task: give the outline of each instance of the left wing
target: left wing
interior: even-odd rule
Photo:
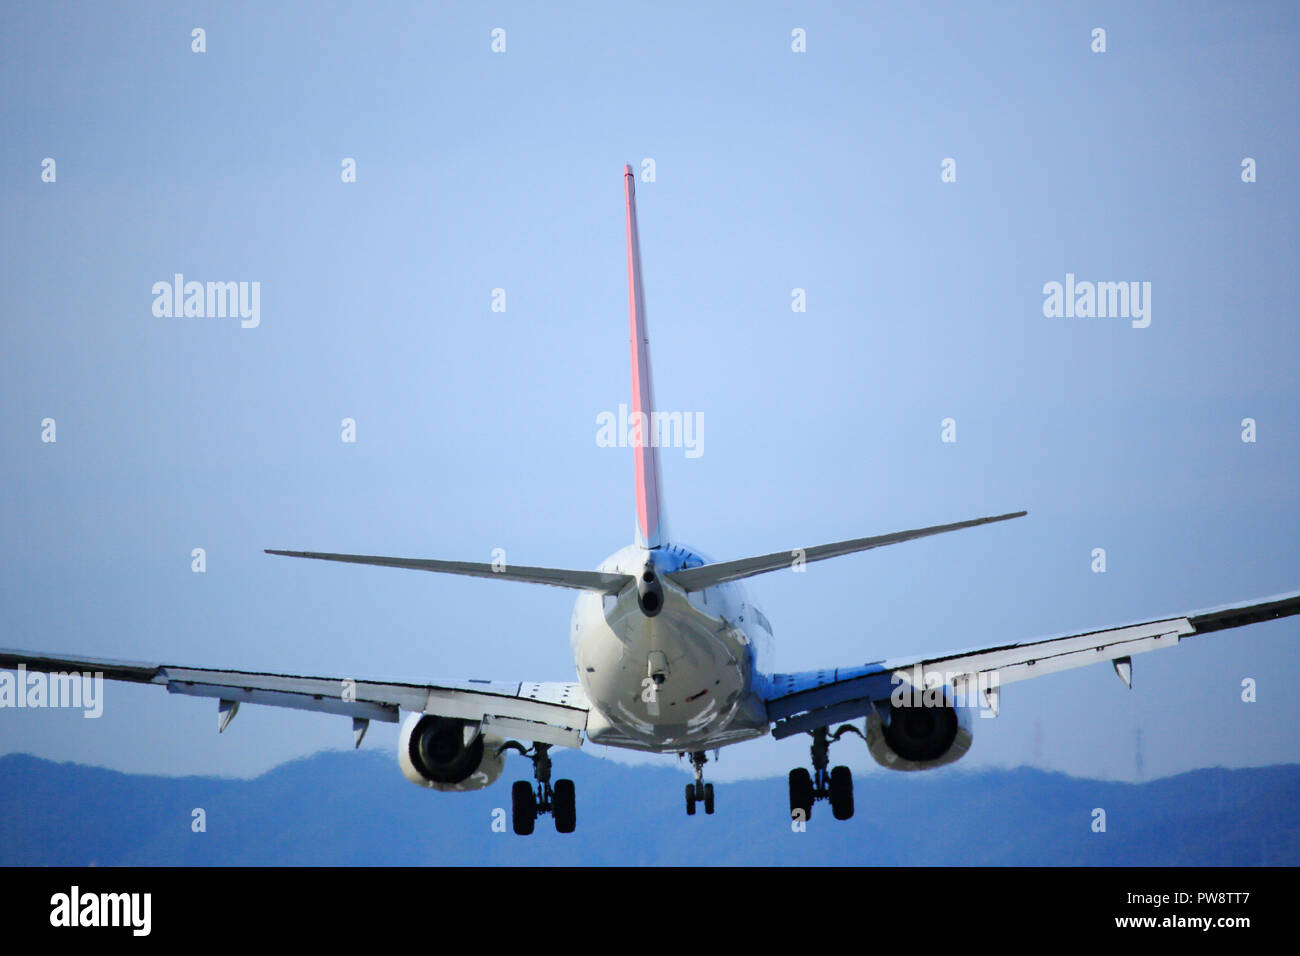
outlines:
[[[224,731],[241,703],[269,705],[353,717],[354,743],[358,747],[370,720],[397,722],[401,710],[469,720],[505,736],[579,748],[590,704],[579,684],[554,682],[538,683],[472,681],[425,684],[275,674],[84,658],[16,650],[0,650],[0,669],[61,673],[101,674],[105,679],[164,686],[171,693],[218,699],[218,731]]]
[[[997,686],[1104,661],[1111,661],[1122,681],[1131,687],[1131,656],[1176,645],[1185,638],[1300,613],[1300,591],[1277,596],[1163,619],[1064,636],[951,653],[932,657],[884,660],[847,668],[772,675],[767,701],[768,719],[774,723],[772,735],[779,738],[867,715],[875,702],[886,701],[900,681],[920,689],[946,685],[969,696],[994,687],[984,703],[997,712]]]

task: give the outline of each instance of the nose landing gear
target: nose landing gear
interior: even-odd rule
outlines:
[[[829,746],[847,732],[862,734],[854,725],[844,724],[831,737],[826,726],[811,731],[813,739],[811,750],[813,773],[802,767],[790,771],[788,784],[791,818],[803,821],[810,820],[814,801],[828,798],[835,820],[849,820],[854,814],[852,771],[846,766],[836,766],[827,773],[829,761]]]
[[[513,739],[502,746],[501,751],[513,749],[532,760],[536,787],[525,781],[516,781],[512,787],[512,821],[514,832],[519,835],[533,834],[536,819],[540,814],[551,813],[558,833],[572,833],[576,828],[576,791],[573,781],[568,779],[557,780],[553,789],[550,782],[551,769],[550,744],[537,743],[529,750]]]

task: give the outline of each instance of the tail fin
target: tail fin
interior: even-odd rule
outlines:
[[[632,408],[629,418],[635,430],[633,438],[637,508],[636,543],[642,547],[657,548],[668,540],[664,515],[661,474],[658,451],[658,439],[646,322],[635,198],[634,174],[630,165],[625,165],[624,175],[627,233]]]

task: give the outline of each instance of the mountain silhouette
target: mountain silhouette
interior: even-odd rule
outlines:
[[[1087,780],[1027,768],[965,772],[948,769],[925,774],[876,773],[856,779],[856,818],[835,822],[825,801],[817,804],[805,832],[792,832],[784,778],[717,783],[717,814],[686,817],[683,793],[688,774],[664,767],[630,767],[573,752],[555,758],[555,777],[571,777],[577,783],[577,833],[558,835],[549,817],[539,818],[535,835],[520,838],[509,830],[510,780],[528,770],[525,761],[512,761],[506,778],[484,792],[438,794],[412,786],[400,776],[392,758],[376,751],[324,752],[281,766],[253,780],[141,776],[14,754],[0,757],[0,863],[7,865],[935,865],[1297,865],[1300,854],[1300,766],[1201,770],[1139,784]],[[1093,830],[1097,809],[1105,812],[1105,832]],[[205,831],[195,832],[196,810],[201,810]]]

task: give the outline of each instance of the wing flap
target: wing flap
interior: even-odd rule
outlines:
[[[1149,623],[1095,631],[1077,635],[1023,643],[952,656],[944,656],[918,661],[885,662],[885,670],[905,675],[912,684],[918,671],[923,679],[928,679],[931,672],[947,676],[943,684],[983,673],[997,672],[999,685],[1012,682],[1175,644],[1181,637],[1194,632],[1188,618],[1174,618]]]
[[[159,675],[160,669],[158,665],[144,663],[79,657],[57,653],[0,649],[0,670],[15,670],[21,667],[34,671],[50,673],[84,672],[101,673],[105,679],[141,683],[166,683]]]
[[[581,747],[581,733],[578,729],[559,727],[528,720],[490,715],[485,715],[480,722],[484,733],[490,733],[503,738],[515,738],[561,746],[576,748]]]
[[[356,719],[396,723],[399,718],[399,710],[396,705],[362,701],[349,701],[337,696],[326,696],[297,691],[272,691],[229,684],[221,685],[172,680],[166,685],[169,693],[293,709],[349,716]]]

